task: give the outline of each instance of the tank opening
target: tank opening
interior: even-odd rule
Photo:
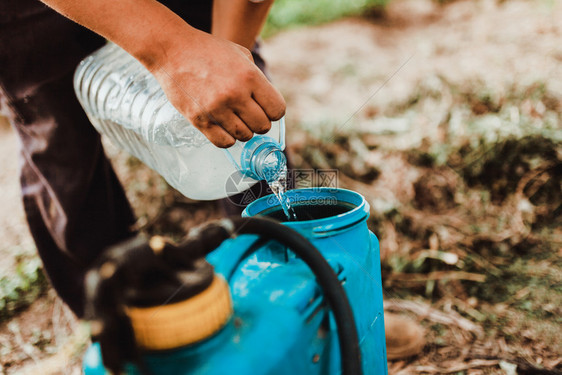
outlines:
[[[304,202],[292,205],[296,214],[297,220],[295,221],[308,221],[327,218],[339,215],[350,211],[357,207],[356,205],[342,201],[329,201],[331,202],[319,204],[315,202]],[[278,205],[267,209],[259,213],[258,216],[264,216],[283,222],[287,222],[287,218],[280,205]]]

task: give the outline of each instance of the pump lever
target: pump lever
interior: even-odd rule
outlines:
[[[134,336],[127,309],[131,307],[143,307],[158,306],[185,300],[202,292],[212,283],[214,276],[214,269],[204,258],[206,254],[216,248],[226,238],[230,237],[230,232],[218,225],[208,225],[193,232],[184,243],[176,246],[160,236],[148,240],[146,236],[140,235],[112,246],[103,252],[86,276],[86,319],[91,322],[91,332],[93,340],[100,342],[105,367],[118,374],[121,370],[124,362],[136,363],[142,369],[141,357]]]

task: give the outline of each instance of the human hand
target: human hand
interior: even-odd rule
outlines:
[[[223,0],[217,11],[217,22],[222,26],[215,32],[223,37],[217,37],[195,29],[158,1],[152,0],[95,0],[41,0],[63,15],[87,27],[119,45],[136,58],[155,75],[171,103],[217,147],[230,147],[237,140],[247,141],[256,133],[265,133],[271,128],[270,121],[279,119],[284,115],[285,103],[281,95],[268,81],[261,71],[253,64],[251,53],[245,48],[225,39],[238,37],[241,32],[248,44],[253,43],[269,9],[271,1],[265,3],[260,7],[254,3],[253,11],[247,13],[247,8],[233,8],[224,6],[235,4],[230,0]],[[232,12],[237,13],[236,22],[225,22],[232,18]],[[244,1],[236,1],[238,5],[251,3]]]
[[[158,53],[149,68],[159,82],[171,103],[184,116],[216,146],[226,148],[232,146],[236,140],[247,141],[256,133],[261,134],[265,133],[271,128],[271,121],[280,119],[285,114],[285,101],[279,92],[272,86],[264,75],[256,66],[249,50],[229,41],[201,32],[189,33],[189,40],[182,42],[181,37],[171,46]]]

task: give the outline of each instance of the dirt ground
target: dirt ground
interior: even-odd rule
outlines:
[[[444,373],[471,374],[562,373],[562,348],[560,342],[562,232],[555,226],[543,224],[536,217],[559,223],[560,211],[550,210],[530,199],[529,189],[541,190],[534,181],[545,175],[543,185],[561,173],[547,159],[520,173],[515,187],[469,168],[487,157],[476,146],[516,137],[547,136],[555,145],[542,154],[554,153],[553,160],[562,159],[562,42],[562,2],[554,0],[462,1],[396,0],[385,10],[324,25],[285,31],[265,41],[263,49],[273,81],[287,100],[288,142],[296,167],[340,168],[339,184],[365,194],[372,207],[371,227],[382,240],[387,310],[404,313],[420,322],[427,331],[428,344],[420,356],[388,364],[392,374]],[[28,307],[0,325],[0,373],[79,374],[79,359],[86,341],[82,328],[50,290]],[[109,147],[129,196],[139,216],[139,226],[152,233],[177,234],[197,223],[219,216],[217,205],[184,200],[138,162]],[[0,122],[0,193],[1,277],[9,279],[17,274],[16,254],[26,259],[34,252],[19,199],[17,175],[17,139],[9,127]],[[476,234],[449,229],[470,224],[472,229],[480,218],[503,223],[503,227],[484,221]],[[423,259],[446,255],[449,262],[427,265]],[[474,158],[469,167],[454,162],[456,153],[460,159]],[[510,297],[498,301],[488,294],[507,293]],[[505,164],[518,161],[508,153],[501,157]],[[427,155],[431,156],[430,168],[424,165]],[[522,272],[530,277],[519,280],[516,275]],[[321,155],[314,152],[315,147],[326,151]],[[420,283],[407,274],[423,278]],[[516,168],[505,178],[520,172]],[[508,282],[514,288],[501,289]]]
[[[0,235],[4,240],[4,244],[0,246],[0,255],[2,258],[0,265],[0,275],[7,275],[15,269],[15,262],[14,253],[20,254],[23,252],[30,253],[34,252],[34,246],[25,222],[24,215],[20,200],[20,192],[18,174],[18,142],[16,136],[7,123],[0,122],[0,160],[2,160],[2,167],[0,171],[0,184],[2,193],[0,196],[0,204],[2,208],[2,215],[0,215]]]

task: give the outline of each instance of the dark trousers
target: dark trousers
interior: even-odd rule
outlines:
[[[135,221],[135,217],[113,169],[104,153],[99,136],[89,122],[74,94],[72,83],[73,73],[79,61],[105,43],[104,39],[68,20],[35,0],[1,0],[0,5],[0,108],[9,118],[21,141],[21,183],[24,207],[29,226],[47,275],[58,294],[80,318],[83,314],[83,287],[85,272],[103,249],[134,234],[131,228]],[[172,0],[164,3],[194,26],[204,30],[210,30],[211,0]],[[229,213],[238,213],[241,209],[227,203]],[[255,54],[257,64],[263,66],[263,61]]]

